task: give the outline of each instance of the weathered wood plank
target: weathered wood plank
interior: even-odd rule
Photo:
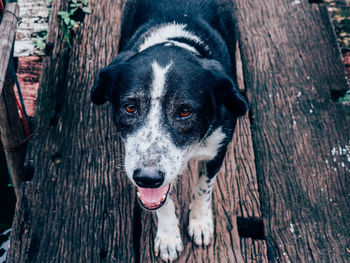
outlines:
[[[2,34],[0,44],[0,62],[1,60],[0,67],[0,96],[2,93],[2,88],[3,88],[7,70],[8,68],[8,64],[15,37],[16,28],[17,24],[17,18],[19,10],[17,3],[10,3],[6,6],[4,15],[1,21],[0,28]]]
[[[14,188],[17,199],[20,194],[20,186],[25,177],[23,167],[25,156],[25,138],[26,138],[22,124],[19,116],[13,87],[14,83],[9,69],[5,78],[5,82],[2,93],[0,97],[0,139],[2,142],[3,148],[6,158],[7,166]]]
[[[348,248],[350,233],[349,182],[350,160],[350,130],[349,119],[340,106],[331,100],[331,90],[346,90],[343,66],[334,37],[318,6],[309,4],[305,1],[249,1],[237,0],[239,13],[240,46],[243,62],[244,76],[251,113],[253,139],[264,224],[269,260],[281,262],[347,262],[349,258]]]
[[[17,3],[10,3],[5,7],[5,12],[0,25],[0,32],[2,32],[2,37],[0,43],[0,125],[0,136],[6,157],[8,169],[12,180],[17,198],[19,197],[19,193],[20,185],[24,178],[23,166],[25,155],[25,148],[22,142],[25,140],[25,136],[19,116],[13,89],[14,82],[11,75],[10,68],[10,53],[11,55],[14,40],[17,23],[17,17],[19,10]]]
[[[244,262],[249,263],[258,262],[260,263],[267,262],[267,252],[266,241],[262,239],[256,239],[257,237],[264,238],[264,233],[261,227],[262,215],[261,210],[260,197],[258,187],[254,153],[251,130],[249,118],[247,116],[238,120],[236,131],[233,136],[232,143],[232,152],[229,150],[226,157],[232,164],[234,175],[235,186],[233,190],[238,196],[237,205],[237,215],[239,219],[243,219],[243,224],[248,221],[250,225],[238,225],[239,235],[242,236],[241,229],[244,227],[247,237],[240,239],[241,252]],[[241,56],[238,46],[236,51],[237,71],[237,83],[241,90],[245,90]]]
[[[24,102],[28,116],[33,117],[35,112],[35,107],[37,92],[39,86],[39,82],[40,74],[42,66],[42,57],[34,56],[28,57],[18,57],[18,63],[17,76],[21,89]],[[16,95],[17,94],[17,90],[15,90]]]
[[[241,238],[241,249],[243,258],[245,263],[266,263],[268,262],[267,255],[267,251],[266,242],[261,240],[256,240],[249,238]]]
[[[35,124],[38,134],[31,140],[28,150],[27,160],[31,162],[35,169],[33,180],[23,186],[22,197],[17,204],[11,239],[8,262],[134,262],[134,241],[132,236],[134,191],[123,174],[122,169],[114,169],[121,165],[121,142],[111,121],[111,110],[106,115],[106,106],[98,108],[90,103],[89,94],[96,72],[116,55],[120,30],[120,20],[124,1],[89,1],[92,14],[85,17],[84,24],[73,39],[73,48],[69,50],[57,25],[57,11],[64,9],[67,1],[53,1],[48,41],[53,44],[52,56],[45,58],[43,64],[44,68],[40,83]]]
[[[245,218],[249,218],[262,219],[261,208],[259,197],[257,178],[256,172],[255,161],[253,146],[250,123],[248,116],[250,112],[244,117],[239,119],[237,123],[236,131],[233,136],[230,149],[227,154],[227,158],[232,162],[232,171],[234,171],[235,188],[234,189],[238,196],[237,207],[238,207],[237,216]],[[241,90],[245,90],[244,80],[241,57],[238,46],[237,44],[236,57],[237,64],[236,68],[237,74],[237,83]]]
[[[253,147],[250,128],[250,124],[247,116],[238,120],[236,131],[234,135],[228,152],[226,156],[229,164],[229,171],[233,174],[234,186],[233,190],[235,193],[235,197],[237,201],[237,216],[247,218],[251,218],[262,219],[258,188],[255,168]]]

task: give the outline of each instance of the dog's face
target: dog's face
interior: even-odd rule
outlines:
[[[109,101],[113,104],[114,112],[114,122],[125,143],[125,168],[127,176],[138,188],[138,195],[142,205],[148,209],[157,209],[164,203],[172,181],[180,174],[190,158],[196,155],[195,150],[204,141],[213,134],[220,140],[224,139],[224,134],[220,133],[218,123],[225,113],[229,112],[235,118],[245,113],[246,109],[246,102],[236,89],[232,81],[223,72],[218,63],[214,61],[202,60],[177,47],[171,47],[159,45],[148,49],[139,54],[122,53],[107,67],[101,71],[91,94],[92,101],[99,104]],[[220,146],[219,140],[216,147]]]

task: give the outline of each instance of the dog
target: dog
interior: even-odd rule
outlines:
[[[155,210],[159,222],[155,242],[155,253],[165,261],[174,261],[183,249],[174,203],[169,196],[172,182],[180,175],[190,159],[194,159],[205,162],[206,172],[200,175],[194,190],[190,208],[188,232],[196,245],[208,246],[213,236],[213,220],[211,204],[212,188],[235,129],[237,118],[244,115],[247,110],[247,101],[237,88],[235,69],[235,48],[237,37],[236,23],[231,9],[225,13],[225,6],[212,0],[171,0],[165,1],[142,0],[134,2],[131,6],[134,13],[132,17],[124,15],[120,43],[120,52],[113,61],[99,72],[90,95],[93,103],[102,104],[108,101],[113,105],[113,120],[124,142],[125,148],[125,170],[127,176],[137,189],[138,200],[142,207],[148,210]]]

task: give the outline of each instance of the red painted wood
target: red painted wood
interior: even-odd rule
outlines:
[[[37,93],[39,85],[39,81],[42,64],[42,57],[34,56],[28,57],[18,57],[18,65],[17,74],[18,80],[20,84],[22,94],[28,115],[30,116],[34,116],[35,110],[35,106]],[[17,89],[15,89],[16,94],[17,96]]]

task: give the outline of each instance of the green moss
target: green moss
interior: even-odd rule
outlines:
[[[343,97],[339,98],[339,102],[350,102],[350,90],[348,91],[347,91]]]

